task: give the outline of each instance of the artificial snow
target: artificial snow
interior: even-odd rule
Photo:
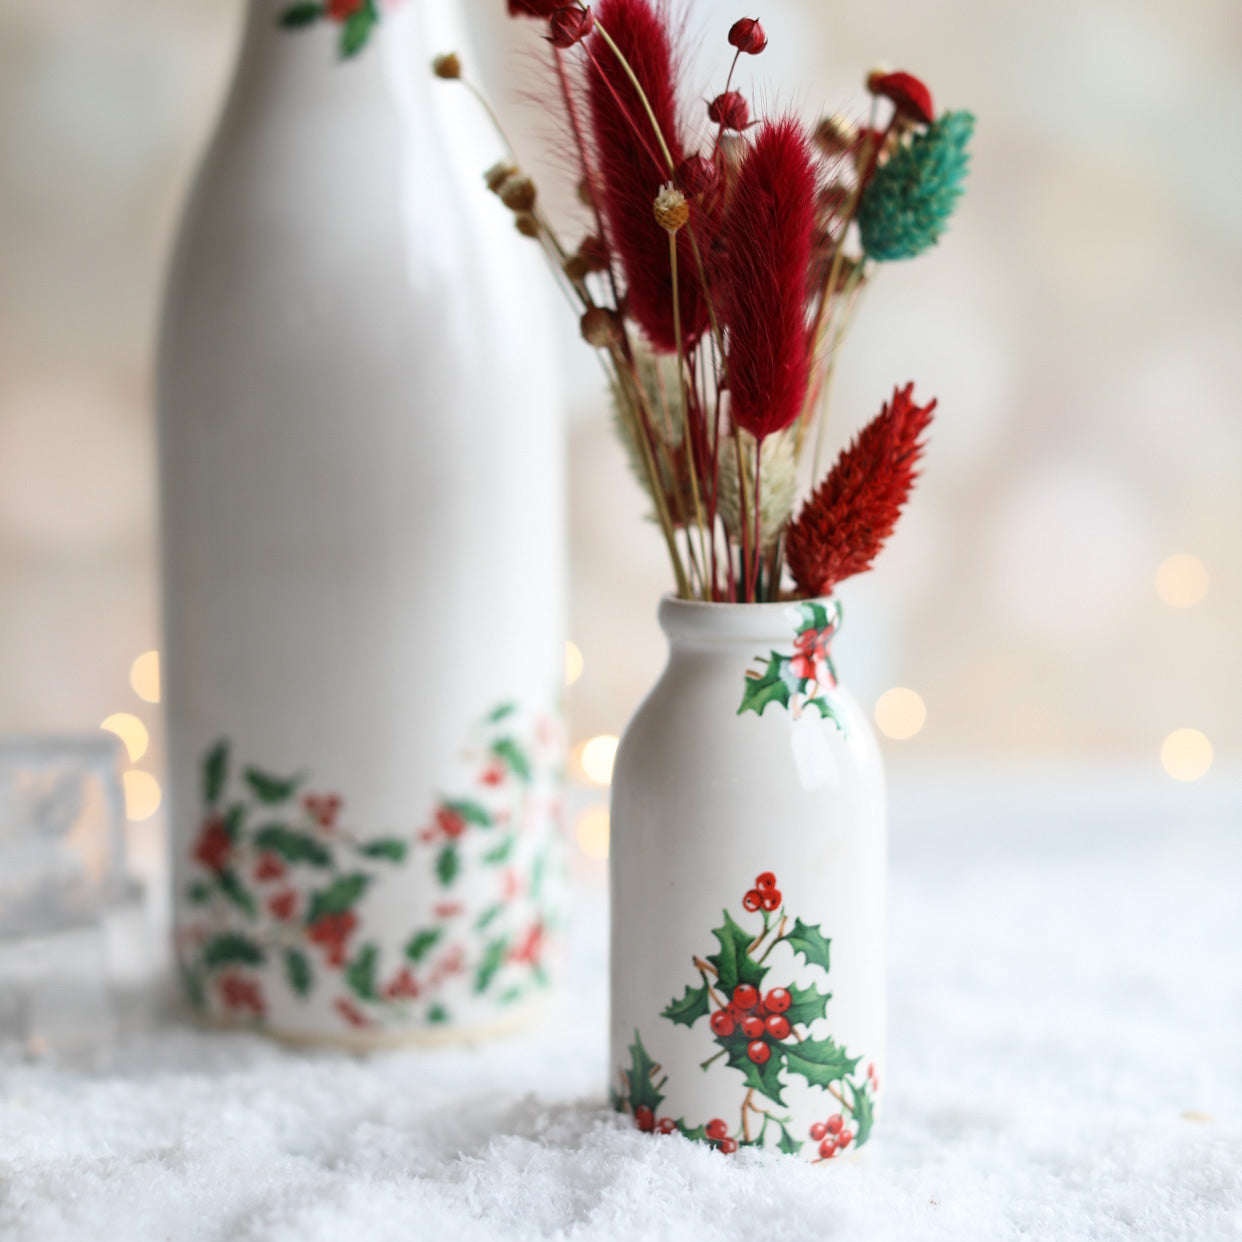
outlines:
[[[1209,805],[1117,790],[1028,789],[1015,782],[979,796],[969,790],[909,785],[895,799],[891,904],[890,1049],[878,1135],[855,1161],[817,1167],[771,1153],[724,1156],[676,1136],[641,1135],[605,1108],[606,959],[598,876],[582,891],[572,987],[546,1025],[518,1039],[467,1049],[352,1055],[296,1053],[251,1036],[212,1034],[169,1023],[120,1044],[90,1071],[10,1053],[0,1060],[0,1237],[6,1242],[193,1240],[303,1242],[536,1239],[849,1239],[853,1242],[1125,1240],[1207,1242],[1242,1238],[1242,798],[1235,786]]]

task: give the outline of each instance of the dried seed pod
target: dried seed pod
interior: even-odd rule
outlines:
[[[447,80],[455,80],[461,78],[461,65],[459,57],[454,53],[436,56],[432,63],[433,73],[439,78]]]
[[[674,180],[677,187],[688,198],[695,198],[711,191],[719,183],[720,171],[714,162],[697,153],[683,160],[676,170]]]
[[[708,116],[712,122],[728,130],[741,131],[745,130],[749,123],[749,109],[746,99],[739,91],[730,90],[716,97],[708,106]]]
[[[757,19],[741,18],[731,27],[727,41],[741,52],[752,55],[758,55],[767,47],[767,36]]]
[[[588,36],[594,28],[594,17],[590,8],[581,9],[573,5],[567,5],[554,11],[549,20],[549,39],[556,48],[564,50],[574,46]]]
[[[610,254],[606,242],[601,238],[595,235],[589,235],[583,239],[578,249],[578,253],[588,265],[588,270],[592,272],[600,272],[608,270],[610,266]]]
[[[916,124],[930,124],[934,119],[934,107],[930,92],[924,83],[913,75],[902,71],[889,72],[873,71],[867,77],[867,88],[874,95],[889,99],[894,105],[896,116],[900,121]]]
[[[572,255],[565,259],[562,265],[562,269],[567,278],[575,283],[580,283],[585,280],[592,270],[587,262],[581,254],[577,253]]]
[[[580,319],[580,328],[583,339],[589,344],[597,348],[606,348],[620,341],[621,337],[621,327],[615,313],[607,308],[598,306],[591,306]]]
[[[542,233],[537,217],[529,213],[521,213],[515,217],[515,226],[522,235],[532,239],[538,239]]]
[[[500,197],[505,206],[516,213],[529,213],[533,211],[537,200],[537,193],[534,181],[529,177],[520,173],[506,178],[499,190]]]
[[[577,187],[577,195],[579,202],[588,207],[594,208],[596,205],[596,198],[593,192],[590,180],[585,177],[579,180]]]
[[[491,192],[499,194],[502,186],[509,178],[517,175],[519,171],[517,167],[505,161],[499,161],[488,169],[484,175],[487,187]]]
[[[671,182],[662,186],[657,196],[653,207],[655,218],[660,227],[670,234],[676,234],[689,220],[690,210],[684,194]]]
[[[857,143],[859,136],[858,126],[851,118],[844,114],[839,113],[823,118],[819,123],[814,134],[816,143],[823,154],[830,156],[841,154],[851,149]]]

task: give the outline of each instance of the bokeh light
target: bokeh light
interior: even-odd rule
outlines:
[[[1198,557],[1190,554],[1175,554],[1163,560],[1157,570],[1155,585],[1158,596],[1165,604],[1175,608],[1189,608],[1199,603],[1205,597],[1209,583],[1209,576],[1205,565]]]
[[[131,762],[137,762],[146,752],[149,745],[149,733],[143,722],[130,713],[121,712],[112,714],[101,723],[100,728],[116,735],[124,744]]]
[[[1213,757],[1213,749],[1209,740],[1201,731],[1193,728],[1181,728],[1169,734],[1164,740],[1161,750],[1161,761],[1165,771],[1176,780],[1189,782],[1200,779],[1210,768]]]
[[[600,735],[584,743],[579,754],[579,765],[586,778],[597,785],[606,786],[610,784],[619,739],[612,735]]]
[[[565,640],[565,681],[567,686],[571,686],[577,682],[581,676],[584,668],[584,660],[581,650],[572,640]]]
[[[131,667],[130,678],[131,685],[137,695],[146,702],[157,704],[160,700],[160,660],[158,651],[153,650],[144,653],[135,659]]]
[[[918,734],[926,722],[927,710],[923,699],[916,691],[905,687],[895,687],[882,694],[876,704],[874,716],[877,726],[886,737],[895,740],[906,740]]]
[[[162,794],[159,784],[150,773],[140,770],[131,770],[123,774],[123,781],[127,816],[130,821],[139,822],[150,818],[158,809],[161,803]]]
[[[586,808],[579,816],[576,825],[576,837],[579,847],[587,857],[598,860],[607,860],[609,853],[610,829],[610,818],[608,808],[600,803]]]

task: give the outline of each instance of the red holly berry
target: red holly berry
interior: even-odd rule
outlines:
[[[461,836],[465,829],[466,825],[464,820],[460,814],[448,806],[440,806],[436,812],[436,822],[443,834],[451,839]]]
[[[812,1141],[819,1142],[823,1140],[828,1133],[827,1125],[823,1122],[816,1122],[809,1128],[809,1135]]]
[[[747,892],[743,899],[743,905],[746,910],[750,912],[756,912],[762,907],[762,895],[756,890],[752,889]]]
[[[790,1033],[790,1022],[781,1014],[770,1014],[767,1018],[765,1024],[767,1034],[775,1040],[784,1040]]]
[[[785,988],[773,988],[766,995],[764,999],[764,1008],[768,1013],[777,1014],[783,1014],[788,1011],[792,1003],[791,993]]]
[[[756,877],[755,886],[761,893],[775,889],[776,885],[776,878],[773,872],[765,872]]]
[[[838,1148],[843,1149],[851,1143],[853,1135],[849,1130],[844,1130],[837,1136],[836,1143]]]
[[[322,916],[308,928],[307,935],[309,940],[325,949],[328,964],[333,967],[342,967],[346,959],[346,942],[357,925],[357,917],[351,910]]]
[[[733,1154],[738,1150],[739,1146],[738,1141],[734,1138],[730,1137],[726,1137],[718,1142],[718,1150],[724,1154]]]
[[[297,891],[290,889],[284,889],[273,895],[268,902],[268,909],[274,918],[281,921],[287,921],[293,918],[296,912],[298,897]]]
[[[732,1000],[735,1005],[744,1010],[753,1010],[757,1004],[759,997],[756,988],[749,984],[739,984],[733,991]]]
[[[677,1124],[675,1120],[668,1117],[660,1118],[657,1125],[658,1131],[663,1134],[671,1134],[677,1132]]]
[[[837,1151],[835,1140],[831,1138],[827,1138],[820,1144],[819,1153],[822,1158],[829,1159],[834,1157]]]
[[[710,1024],[713,1031],[719,1038],[726,1038],[733,1033],[735,1026],[735,1021],[727,1010],[722,1009],[713,1013],[710,1019]]]
[[[213,816],[204,823],[194,850],[195,860],[208,869],[219,873],[225,869],[232,851],[232,840],[220,816]]]
[[[259,985],[255,980],[237,972],[230,971],[222,975],[218,982],[221,998],[226,1008],[233,1011],[248,1011],[257,1016],[262,1016],[265,1011],[265,1002]]]
[[[498,760],[493,760],[482,772],[479,779],[482,784],[490,786],[496,786],[503,782],[506,774],[506,769],[504,764]]]
[[[645,1132],[649,1132],[653,1130],[655,1125],[655,1120],[653,1112],[651,1108],[645,1105],[640,1105],[635,1109],[634,1114],[635,1123],[640,1130]]]
[[[536,923],[527,930],[518,944],[511,949],[508,956],[510,961],[537,965],[542,951],[544,930],[541,923]]]
[[[758,20],[743,17],[731,27],[727,41],[741,52],[752,55],[760,54],[767,45],[766,35]]]
[[[331,20],[340,23],[344,22],[362,7],[363,0],[327,0],[326,7],[326,13]]]
[[[568,49],[584,39],[594,29],[594,18],[590,8],[580,9],[575,6],[569,5],[556,10],[551,16],[549,24],[549,39],[557,49]]]
[[[706,1137],[714,1141],[718,1141],[727,1137],[728,1133],[728,1129],[724,1120],[719,1118],[713,1118],[707,1124],[705,1128]]]
[[[771,890],[763,894],[762,899],[762,905],[764,910],[770,912],[774,911],[780,907],[782,899],[782,893],[778,890]]]
[[[749,123],[749,109],[746,99],[739,91],[731,90],[716,97],[708,106],[709,119],[723,128],[740,132],[746,129]]]
[[[760,1065],[764,1064],[770,1059],[771,1049],[765,1041],[758,1039],[747,1045],[747,1055],[752,1062]]]
[[[835,1135],[839,1134],[842,1130],[844,1124],[842,1114],[833,1114],[827,1121],[827,1129],[830,1134]]]
[[[348,999],[338,998],[335,1002],[334,1006],[336,1010],[346,1022],[355,1027],[362,1028],[369,1026],[369,1021],[364,1013]]]
[[[414,999],[419,996],[420,990],[416,981],[408,967],[403,967],[397,976],[388,984],[384,990],[386,996],[391,999]]]
[[[336,794],[308,794],[303,797],[303,805],[312,818],[323,828],[328,829],[333,827],[343,802],[340,796]]]
[[[260,883],[281,878],[285,875],[285,867],[280,857],[270,852],[264,852],[260,856],[254,872],[255,881]]]
[[[749,1040],[761,1039],[765,1031],[765,1024],[762,1018],[753,1015],[745,1018],[741,1024],[742,1033]]]

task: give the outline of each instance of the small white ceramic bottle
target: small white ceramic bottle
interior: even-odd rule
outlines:
[[[837,684],[828,648],[841,616],[831,600],[765,604],[709,604],[665,598],[659,620],[669,642],[669,664],[625,731],[616,760],[611,793],[612,983],[611,1052],[613,1102],[643,1129],[681,1132],[731,1152],[746,1144],[769,1146],[824,1162],[851,1155],[872,1138],[885,1052],[884,910],[886,842],[884,786],[878,747],[867,720],[850,694]]]
[[[458,0],[420,0],[386,9],[358,56],[341,61],[334,4],[304,30],[280,27],[289,0],[251,0],[238,68],[222,119],[192,193],[173,263],[160,347],[159,390],[166,622],[165,652],[177,945],[186,987],[204,1014],[294,1038],[370,1043],[488,1033],[530,1014],[544,992],[558,909],[564,578],[563,453],[540,258],[482,179],[502,148],[466,92],[431,77],[431,57],[449,49],[470,57]]]

